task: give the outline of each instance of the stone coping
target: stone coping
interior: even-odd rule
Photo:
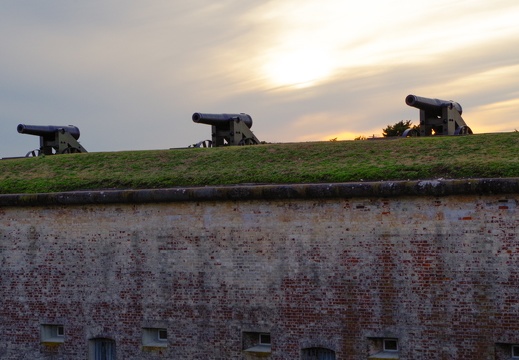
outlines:
[[[444,179],[424,180],[334,183],[290,184],[255,184],[220,186],[164,188],[159,189],[121,190],[97,190],[31,194],[6,194],[0,195],[0,207],[17,206],[80,205],[95,204],[182,202],[221,201],[270,200],[301,199],[319,199],[373,197],[387,198],[392,197],[419,196],[431,196],[436,197],[458,195],[519,194],[519,178],[486,178],[482,179]]]

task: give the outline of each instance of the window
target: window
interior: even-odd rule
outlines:
[[[167,330],[165,329],[158,329],[158,341],[167,341]]]
[[[512,359],[519,359],[519,345],[512,345],[511,350],[512,348]]]
[[[335,353],[336,352],[330,349],[319,347],[314,347],[312,348],[307,348],[302,350],[301,359],[302,360],[335,360],[336,358]]]
[[[105,338],[94,338],[89,341],[89,355],[88,360],[116,360],[116,350],[115,341],[111,339]]]
[[[398,351],[398,340],[396,339],[383,339],[383,351],[387,351],[391,352],[394,351]]]
[[[260,333],[259,336],[259,344],[262,345],[271,345],[270,334],[264,333]]]
[[[143,346],[148,347],[167,347],[167,343],[168,337],[167,329],[163,328],[143,328],[142,335],[142,342]]]
[[[519,344],[515,343],[495,343],[495,360],[508,360],[512,359],[517,360],[519,359]]]
[[[258,354],[267,354],[271,353],[271,338],[270,333],[262,332],[243,332],[242,337],[243,349],[245,352]]]
[[[368,359],[374,360],[379,359],[399,359],[399,344],[397,338],[368,338]]]
[[[63,325],[49,324],[41,325],[40,332],[40,338],[42,343],[63,343],[65,334]]]

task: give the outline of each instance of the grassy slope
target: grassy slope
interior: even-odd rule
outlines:
[[[496,177],[519,177],[519,133],[488,134],[454,137],[423,137],[403,139],[302,143],[272,144],[240,147],[208,148],[77,154],[31,158],[0,160],[0,193],[26,193],[115,188],[148,188],[255,183],[288,183],[335,182],[411,179]]]

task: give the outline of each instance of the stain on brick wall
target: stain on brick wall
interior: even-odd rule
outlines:
[[[322,348],[334,351],[337,359],[367,359],[377,339],[398,339],[400,359],[510,359],[513,344],[519,344],[519,252],[517,199],[516,195],[469,195],[245,200],[142,203],[5,206],[0,209],[1,315],[0,359],[85,359],[97,338],[114,340],[117,359],[300,359],[304,348]],[[270,333],[270,353],[247,352],[244,335]],[[64,326],[63,342],[52,345],[41,341],[41,327],[44,323]],[[155,346],[143,346],[143,329],[167,329],[167,340]]]

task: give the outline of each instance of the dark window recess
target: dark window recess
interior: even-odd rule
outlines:
[[[253,353],[259,355],[264,356],[271,353],[271,338],[270,333],[258,332],[242,332],[242,344],[244,352]]]
[[[167,330],[165,329],[159,329],[158,332],[158,340],[161,341],[166,341],[167,339]]]
[[[105,338],[97,338],[91,340],[91,353],[90,360],[116,360],[116,352],[115,341]]]
[[[335,351],[325,348],[315,347],[313,348],[307,348],[302,350],[302,355],[301,360],[336,360]]]
[[[65,334],[64,327],[63,325],[43,324],[41,327],[41,333],[40,335],[42,343],[63,343]]]
[[[384,339],[384,351],[398,351],[398,340],[396,339]]]
[[[167,347],[168,343],[168,332],[166,328],[142,328],[142,345],[146,347]]]
[[[271,341],[270,334],[265,334],[261,333],[263,334],[259,334],[259,344],[264,345],[270,345],[271,343]]]
[[[518,358],[519,360],[519,345],[513,345],[512,348],[512,358]]]

